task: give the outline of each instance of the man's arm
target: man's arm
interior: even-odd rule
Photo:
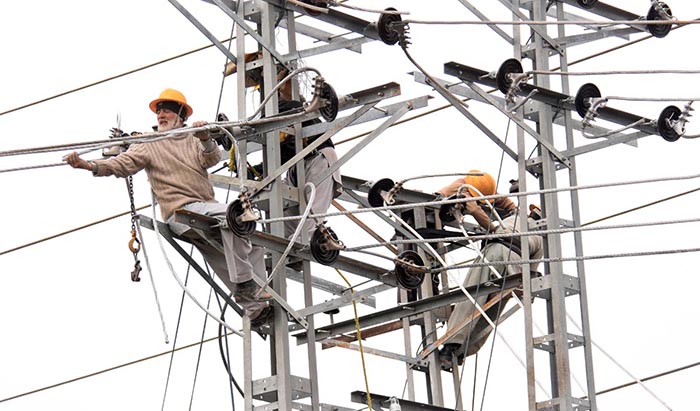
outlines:
[[[95,161],[87,161],[81,158],[77,152],[73,152],[66,156],[65,160],[71,167],[75,168],[88,170],[95,174],[96,174],[97,168]]]

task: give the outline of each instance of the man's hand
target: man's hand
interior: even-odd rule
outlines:
[[[195,133],[194,132],[194,136],[198,138],[202,141],[206,141],[210,139],[210,136],[208,131],[204,130],[205,131],[199,131]],[[208,124],[208,122],[204,121],[197,121],[193,122],[193,127],[200,127],[204,126]]]
[[[78,168],[92,171],[92,165],[87,161],[81,158],[77,152],[73,152],[63,158],[70,166],[74,168]]]

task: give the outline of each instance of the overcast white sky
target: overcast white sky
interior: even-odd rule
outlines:
[[[127,248],[130,226],[127,216],[13,252],[7,250],[129,210],[124,180],[111,178],[95,179],[89,173],[56,167],[0,174],[4,234],[0,241],[0,410],[68,409],[77,410],[159,409],[164,397],[169,355],[7,401],[2,400],[167,351],[173,346],[182,293],[168,270],[153,233],[146,231],[144,242],[153,270],[170,340],[165,344],[146,269],[139,284],[129,281],[133,260]],[[41,1],[4,3],[0,9],[0,53],[4,62],[0,78],[0,113],[207,45],[207,39],[167,1]],[[636,377],[642,378],[697,362],[698,273],[696,253],[586,261],[592,339]],[[193,119],[214,120],[225,56],[211,48],[184,58],[0,116],[0,151],[105,139],[119,114],[124,131],[149,130],[156,118],[146,106],[166,86],[180,89],[194,108]],[[501,154],[495,145],[453,108],[389,129],[342,168],[345,175],[372,180],[387,177],[395,180],[481,168],[498,176]],[[672,144],[654,135],[640,140],[638,146],[620,145],[576,158],[580,186],[699,174],[695,140],[684,139]],[[444,99],[406,74],[415,69],[398,47],[376,42],[364,45],[362,54],[342,50],[307,59],[341,95],[393,81],[401,83],[402,95],[389,103],[429,94],[432,108],[446,104]],[[410,53],[430,74],[445,78],[443,64],[451,60],[491,72],[512,55],[512,47],[486,27],[412,24]],[[673,31],[667,38],[649,40],[571,67],[571,71],[655,69],[700,69],[696,53],[697,25]],[[698,248],[696,222],[663,226],[585,232],[584,253],[590,255]],[[599,409],[697,410],[693,385],[700,377],[698,367],[647,382],[659,401],[637,385],[598,396]],[[582,223],[699,187],[696,179],[581,191]],[[572,93],[583,83],[594,82],[606,96],[699,98],[698,75],[573,76]],[[319,350],[320,397],[324,403],[361,408],[350,401],[350,392],[365,389],[359,353],[340,349]],[[500,339],[495,345],[484,409],[527,410],[526,373]],[[230,407],[230,392],[215,342],[204,345],[191,409],[225,409]],[[458,1],[355,1],[350,4],[378,9],[391,6],[411,13],[407,18],[426,20],[476,20]],[[198,350],[192,348],[176,353],[165,405],[166,410],[188,410]],[[698,218],[696,193],[600,223],[610,225]],[[366,356],[370,391],[401,397],[405,380],[402,363],[375,356]],[[215,7],[197,0],[181,2],[221,40],[230,34],[231,20]],[[594,349],[595,387],[600,391],[632,380],[598,349]],[[186,298],[176,346],[197,342],[201,338],[204,314]],[[514,127],[496,109],[471,101],[470,108],[496,135],[508,136],[508,144],[515,149]],[[666,105],[686,103],[610,101],[609,106],[655,119]],[[0,158],[0,169],[59,162],[63,152]],[[328,221],[348,246],[374,241],[339,216]],[[517,314],[500,328],[510,343],[524,357],[523,314]],[[570,62],[625,42],[614,38],[569,49]],[[700,3],[677,0],[668,4],[681,21],[700,17]],[[255,379],[267,376],[267,344],[255,336]],[[480,0],[473,4],[495,20],[511,19],[501,2]],[[233,76],[224,84],[222,110],[233,118],[236,112]],[[150,204],[149,187],[144,174],[134,177],[136,206]],[[306,376],[306,348],[292,343],[293,374]],[[649,0],[605,1],[638,15],[647,15]],[[507,192],[508,180],[517,176],[517,166],[506,157],[500,170],[499,191]],[[233,374],[243,383],[241,339],[232,337]],[[452,179],[446,177],[413,181],[406,187],[431,192]],[[366,345],[389,350],[397,344],[395,335],[367,340]],[[482,393],[489,351],[480,354],[476,392]],[[208,289],[197,276],[190,283],[199,300],[207,301]],[[381,124],[377,122],[341,131],[335,142]],[[376,219],[361,216],[387,239],[392,231]],[[342,285],[335,272],[313,265],[314,273]],[[378,295],[380,309],[395,304],[394,291]],[[167,249],[179,276],[186,276],[186,264]],[[464,374],[464,395],[470,397],[473,361]],[[451,407],[450,376],[443,373],[447,407]],[[700,126],[692,117],[688,134],[700,134]],[[353,311],[348,306],[335,319],[350,319]],[[208,338],[217,334],[211,319],[204,334]],[[377,14],[352,12],[371,22]],[[371,262],[390,269],[386,260],[369,258]],[[355,143],[338,145],[341,156]],[[299,294],[299,284],[290,284],[290,295]],[[587,143],[579,133],[575,134],[578,146]],[[331,298],[319,291],[316,302]],[[563,256],[573,257],[573,248],[567,247]],[[225,202],[227,193],[217,192],[218,199]],[[241,325],[232,313],[230,323]],[[236,392],[236,408],[243,402]]]

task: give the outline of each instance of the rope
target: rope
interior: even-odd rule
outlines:
[[[359,320],[359,316],[357,310],[357,304],[354,298],[352,301],[354,311],[357,339],[359,346],[361,357],[362,366],[365,383],[366,392],[367,398],[368,409],[373,410],[369,386],[364,353],[362,340],[361,335],[361,330]],[[352,294],[354,294],[354,288],[348,280],[337,267],[335,270],[347,284]]]

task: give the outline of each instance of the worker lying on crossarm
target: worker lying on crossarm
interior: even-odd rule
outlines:
[[[540,259],[543,255],[543,239],[537,235],[530,235],[525,237],[508,237],[500,239],[485,241],[475,262],[489,262],[495,264],[490,266],[478,266],[470,268],[462,284],[464,288],[472,287],[500,277],[521,273],[521,264],[500,265],[495,263],[521,261],[521,245],[524,238],[528,241],[529,259]],[[444,369],[452,368],[452,355],[456,355],[460,364],[464,357],[472,355],[482,347],[490,334],[491,325],[477,310],[473,303],[468,299],[455,305],[454,309],[448,320],[446,334],[454,333],[439,351],[439,356]],[[465,208],[477,221],[485,229],[494,234],[519,232],[515,203],[505,197],[495,199],[493,205],[501,210],[499,214],[506,215],[501,224],[491,220],[481,207],[473,202],[467,202]],[[480,175],[467,176],[464,180],[458,180],[438,192],[449,197],[465,183],[473,186],[484,196],[495,195],[495,181],[487,172]],[[484,311],[490,320],[495,323],[512,294],[508,293],[498,302]],[[541,218],[539,206],[531,206],[527,224],[531,224]],[[494,293],[475,298],[476,303],[481,306],[499,293]],[[530,272],[536,272],[539,263],[531,263]],[[470,196],[480,196],[473,189],[464,194]],[[464,326],[465,321],[470,318],[474,319]],[[469,173],[477,174],[476,169]],[[456,331],[461,326],[460,330]]]

